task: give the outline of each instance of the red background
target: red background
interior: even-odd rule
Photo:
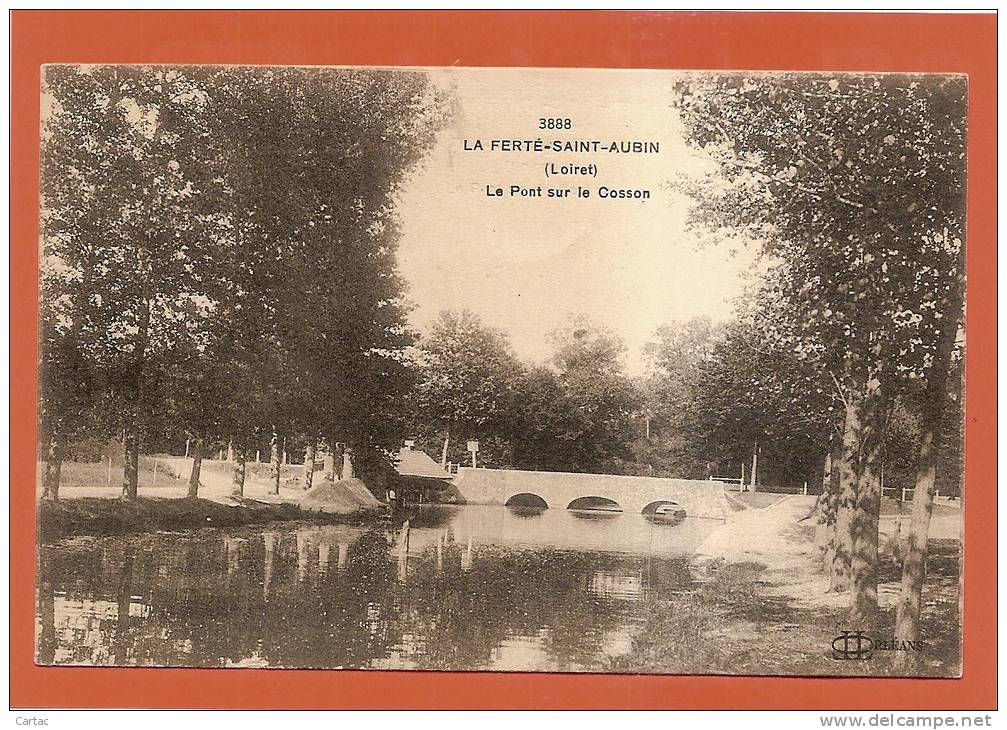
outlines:
[[[11,332],[11,704],[16,707],[387,708],[985,709],[996,706],[996,19],[993,14],[674,13],[566,11],[14,11],[12,15]],[[956,680],[777,678],[268,670],[157,669],[38,667],[33,664],[35,431],[38,213],[39,65],[52,62],[420,65],[904,71],[960,72],[969,74],[968,317],[965,550],[964,677]]]

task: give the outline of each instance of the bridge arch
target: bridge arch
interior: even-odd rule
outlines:
[[[614,500],[606,497],[594,496],[583,496],[575,499],[570,502],[567,507],[568,510],[587,510],[603,512],[623,512],[622,506]]]
[[[505,501],[505,506],[509,507],[539,509],[547,509],[549,506],[545,499],[536,494],[528,492],[521,492],[513,495]]]
[[[550,509],[564,509],[574,499],[584,496],[600,496],[614,498],[626,513],[640,514],[646,506],[658,501],[678,502],[691,517],[705,517],[723,519],[732,513],[724,496],[725,483],[716,481],[555,472],[544,472],[461,467],[452,482],[464,503],[504,505],[513,496],[523,493],[536,495],[546,502]],[[607,514],[599,510],[570,510],[570,515],[603,516]],[[659,514],[653,518],[661,522],[668,519]]]
[[[684,516],[686,511],[683,505],[676,501],[669,499],[661,499],[650,502],[642,509],[641,513],[645,515],[656,516],[654,515],[665,516]]]

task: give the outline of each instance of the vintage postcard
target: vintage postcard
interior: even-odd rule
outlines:
[[[36,662],[43,665],[396,669],[679,674],[959,677],[962,671],[963,405],[967,77],[951,74],[705,72],[640,70],[56,64],[42,68]]]

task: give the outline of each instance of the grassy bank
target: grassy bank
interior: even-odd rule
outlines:
[[[834,659],[832,641],[846,630],[856,630],[847,621],[849,594],[828,593],[828,581],[820,571],[813,522],[800,519],[808,510],[808,499],[793,498],[762,509],[746,510],[709,537],[695,557],[697,584],[687,592],[655,597],[649,619],[633,640],[631,652],[612,660],[611,671],[769,675],[888,676],[894,674],[892,650],[877,650],[867,659]],[[924,589],[921,639],[924,644],[916,671],[920,676],[958,677],[961,665],[959,600],[960,546],[959,539],[935,539],[930,542],[927,583]],[[895,606],[902,570],[886,550],[879,564],[879,617],[876,625],[865,633],[874,641],[891,640],[894,634]]]
[[[131,501],[115,499],[83,498],[53,502],[43,501],[38,504],[38,537],[41,542],[51,542],[74,535],[102,535],[160,531],[176,531],[209,527],[228,528],[279,521],[299,520],[326,523],[359,523],[373,519],[382,512],[375,510],[362,510],[350,513],[335,513],[306,510],[293,503],[263,503],[248,500],[238,504],[227,504],[204,499],[154,499],[142,497]]]
[[[803,606],[783,596],[768,595],[762,588],[762,567],[755,564],[736,564],[722,567],[716,577],[687,593],[655,601],[652,613],[640,633],[633,639],[631,652],[611,660],[610,671],[642,673],[656,672],[716,674],[843,676],[893,676],[892,651],[877,651],[867,660],[838,660],[832,657],[832,640],[849,628],[846,608]],[[934,677],[955,677],[960,673],[959,566],[957,542],[941,541],[933,544],[927,585],[924,591],[921,636],[925,645],[915,675]],[[869,635],[878,639],[892,637],[896,610],[890,607],[882,609],[878,625]],[[900,571],[890,559],[882,565],[881,581],[895,581]]]

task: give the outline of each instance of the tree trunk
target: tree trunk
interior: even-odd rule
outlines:
[[[441,459],[441,468],[447,470],[448,451],[450,439],[450,428],[445,433],[445,437],[443,443]]]
[[[51,501],[59,501],[59,487],[64,448],[64,438],[58,429],[54,429],[49,441],[43,481],[43,489],[42,498]]]
[[[138,494],[139,464],[139,443],[138,424],[144,401],[146,361],[146,355],[149,339],[152,299],[145,293],[142,302],[136,344],[136,352],[137,358],[131,376],[133,380],[133,400],[129,405],[129,417],[124,429],[124,442],[125,460],[122,496],[127,499],[136,499]]]
[[[902,512],[903,506],[901,499],[897,505],[898,512],[895,517],[895,521],[890,543],[891,547],[892,558],[897,567],[901,568],[903,561],[903,554],[901,549],[903,516]]]
[[[310,490],[313,485],[313,479],[316,445],[313,437],[309,442],[306,448],[304,460],[304,477],[305,489]]]
[[[333,482],[338,481],[342,458],[342,446],[331,435],[328,439],[328,456],[325,466],[325,479]]]
[[[835,496],[832,489],[832,450],[830,441],[830,450],[826,453],[824,463],[821,495],[818,504],[819,513],[815,536],[816,545],[822,552],[822,570],[827,570],[830,561],[829,550],[830,539],[835,523],[835,512],[834,508]]]
[[[859,406],[860,393],[855,389],[850,389],[847,399],[841,446],[841,457],[837,465],[833,463],[833,470],[838,472],[838,482],[835,494],[835,528],[831,546],[830,581],[830,591],[841,592],[849,589],[851,561],[853,546],[852,522],[856,499],[857,476],[855,468],[857,460],[858,436],[861,430]]]
[[[875,377],[869,381],[863,401],[863,411],[861,421],[863,425],[860,447],[860,458],[857,471],[857,495],[852,525],[853,547],[851,562],[851,574],[852,588],[850,608],[850,618],[852,627],[866,629],[873,627],[878,615],[878,552],[881,493],[880,468],[881,464],[885,414],[884,397],[880,381]]]
[[[341,479],[345,480],[354,478],[355,474],[354,472],[353,451],[352,447],[344,447],[343,454]]]
[[[235,461],[235,465],[232,474],[232,495],[237,498],[243,498],[244,485],[246,476],[246,453],[244,449],[239,447],[234,451]]]
[[[281,472],[280,455],[279,438],[274,427],[270,442],[270,476],[272,483],[272,494],[278,495],[280,492]]]
[[[199,484],[201,469],[201,463],[203,458],[204,442],[202,437],[196,437],[195,444],[192,453],[192,457],[193,461],[188,482],[187,498],[196,499],[198,495]]]
[[[936,487],[936,461],[947,394],[947,383],[951,359],[961,315],[964,284],[959,273],[959,279],[948,298],[948,305],[944,311],[945,321],[938,335],[933,361],[928,375],[922,415],[922,430],[912,508],[912,515],[904,557],[900,596],[896,613],[895,636],[898,641],[919,641],[922,591],[925,581],[928,534]],[[916,660],[916,651],[895,652],[894,660],[896,668],[907,671]]]
[[[343,478],[343,466],[345,451],[345,444],[339,443],[334,446],[332,464],[332,475],[331,480],[335,482]]]
[[[139,461],[139,441],[132,422],[126,428],[124,443],[124,454],[125,458],[122,488],[122,499],[136,499],[138,495]]]

